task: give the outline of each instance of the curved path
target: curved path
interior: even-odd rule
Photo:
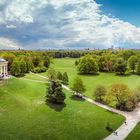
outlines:
[[[116,130],[117,134],[116,136],[114,133],[113,133],[104,139],[105,140],[124,140],[130,133],[140,121],[140,106],[137,107],[134,111],[130,112],[126,112],[115,109],[110,107],[106,105],[104,105],[93,100],[85,96],[79,94],[81,97],[92,104],[96,105],[100,107],[110,111],[121,115],[125,117],[126,118],[125,122],[126,120],[126,125],[125,123],[123,124]],[[71,92],[73,92],[70,88],[64,85],[62,85],[63,88]],[[37,74],[35,74],[35,75],[43,78],[47,80],[48,80],[48,78],[44,76]],[[34,81],[39,81],[37,80],[31,80]],[[32,74],[34,74],[33,72]]]

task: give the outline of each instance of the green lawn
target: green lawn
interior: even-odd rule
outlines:
[[[140,123],[139,123],[132,132],[131,132],[126,140],[140,140]]]
[[[114,83],[124,83],[128,85],[131,89],[137,88],[137,86],[140,86],[140,76],[135,75],[125,76],[118,76],[114,74],[116,73],[100,73],[100,75],[92,76],[80,76],[82,79],[85,85],[87,90],[85,94],[90,97],[92,97],[93,92],[96,86],[100,84],[103,85],[105,85],[107,87]],[[53,67],[58,71],[63,72],[67,71],[70,81],[70,87],[74,78],[77,74],[76,66],[74,64],[76,59],[68,58],[63,58],[61,59],[54,59],[52,66]],[[46,75],[46,73],[41,74],[44,75]]]
[[[12,78],[5,82],[0,84],[0,140],[72,140],[70,139],[77,140],[101,140],[105,137],[111,133],[106,130],[106,122],[110,122],[113,129],[117,128],[121,125],[124,120],[122,116],[112,113],[100,108],[85,101],[78,100],[71,98],[71,94],[65,91],[67,97],[65,101],[65,106],[56,106],[51,104],[47,105],[45,104],[46,86],[45,84],[41,83],[32,82],[21,79]]]

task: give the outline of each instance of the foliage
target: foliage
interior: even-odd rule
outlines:
[[[57,74],[57,78],[58,80],[62,80],[63,75],[61,74],[63,73],[59,72]]]
[[[107,91],[105,87],[101,85],[99,85],[95,88],[94,95],[96,99],[96,101],[102,102],[104,97],[105,96]]]
[[[69,79],[67,73],[68,72],[64,72],[62,78],[62,80],[63,84],[68,85]]]
[[[81,78],[78,76],[74,79],[74,80],[72,88],[73,91],[78,94],[78,93],[83,94],[86,90],[86,89]]]
[[[120,59],[117,59],[117,61],[114,67],[115,69],[115,71],[117,74],[124,75],[127,69],[127,64],[122,58],[118,58]]]
[[[48,77],[50,81],[58,79],[57,78],[57,74],[55,70],[56,69],[50,68],[48,70]]]
[[[52,80],[49,85],[48,88],[47,92],[47,96],[45,97],[47,97],[47,101],[49,101],[55,103],[64,103],[65,98],[65,94],[63,92],[62,86],[60,82],[58,81],[56,81]]]
[[[137,65],[136,72],[139,76],[140,74],[140,59],[138,59],[138,64]]]
[[[20,64],[18,60],[14,60],[11,66],[11,74],[15,76],[20,76],[21,75],[21,71]]]
[[[85,55],[87,56],[82,57],[79,62],[78,67],[78,72],[81,74],[96,74],[99,70],[97,63],[94,58],[90,55]]]
[[[130,57],[128,61],[129,65],[129,67],[133,72],[133,74],[136,68],[137,58],[134,54],[133,56]]]

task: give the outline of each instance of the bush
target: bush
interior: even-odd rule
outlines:
[[[48,69],[44,66],[40,68],[40,72],[46,72],[47,70]]]
[[[33,69],[33,72],[36,73],[40,73],[40,69],[41,68],[37,67]]]
[[[96,101],[102,102],[104,97],[105,96],[107,91],[105,87],[101,85],[98,85],[95,90],[94,93],[94,95],[96,99]]]

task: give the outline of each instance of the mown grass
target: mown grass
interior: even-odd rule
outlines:
[[[74,98],[71,98],[71,94],[65,90],[66,96],[65,105],[61,106],[57,106],[53,104],[45,104],[45,100],[46,90],[47,85],[46,84],[28,81],[22,79],[12,78],[0,86],[0,139],[3,140],[63,140],[72,140],[70,139],[77,140],[101,140],[107,136],[111,133],[106,130],[106,126],[107,122],[110,122],[112,128],[115,129],[119,127],[122,123],[124,121],[124,117],[107,111],[98,107],[87,102],[82,100],[78,100]]]
[[[140,138],[140,122],[135,128],[129,135],[127,139],[126,137],[126,140],[139,140]]]
[[[96,86],[99,85],[103,85],[107,87],[107,88],[111,85],[117,83],[122,83],[127,84],[129,88],[133,90],[139,86],[140,86],[140,76],[136,75],[133,75],[119,76],[114,73],[101,73],[98,75],[80,75],[80,76],[82,79],[87,90],[86,91],[85,95],[90,96],[88,97],[93,97],[93,91],[94,91]],[[55,68],[56,71],[59,71],[63,73],[63,72],[67,72],[69,77],[70,83],[69,87],[70,85],[70,88],[74,79],[78,74],[77,73],[77,69],[75,65],[75,60],[77,59],[69,58],[63,58],[61,59],[54,59],[53,64],[51,66]],[[46,73],[41,74],[45,76],[48,74]]]

